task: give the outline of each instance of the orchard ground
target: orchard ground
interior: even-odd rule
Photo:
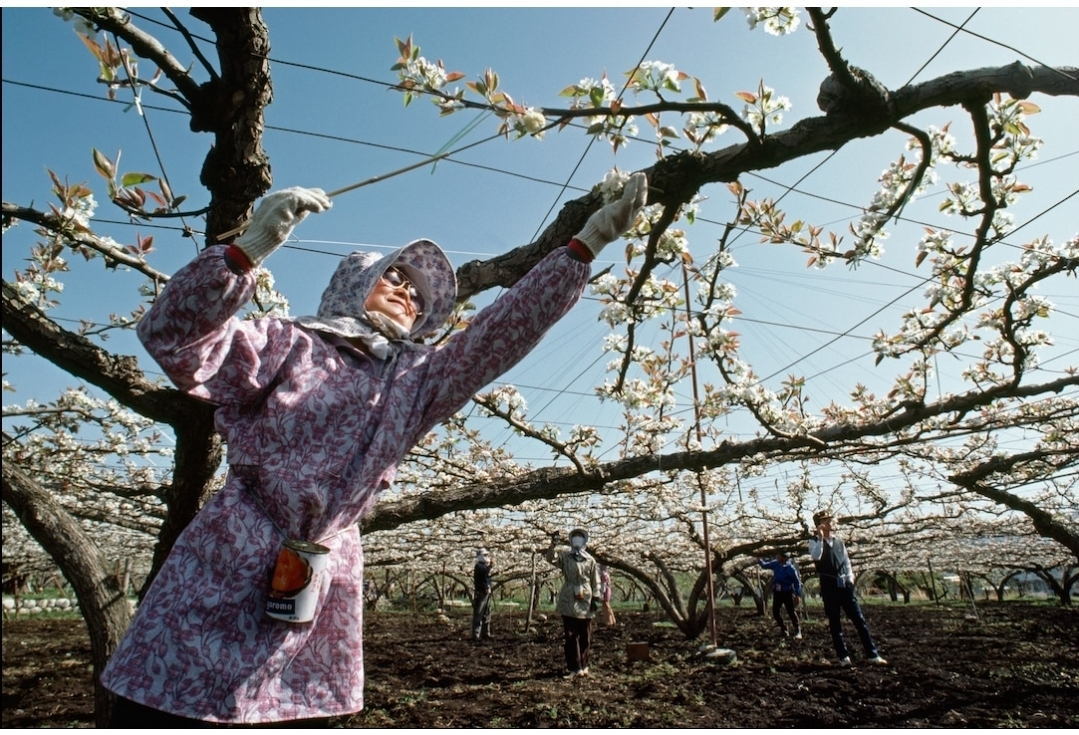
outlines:
[[[365,625],[366,707],[364,713],[335,721],[339,727],[674,727],[1079,727],[1079,611],[1054,604],[1016,601],[978,603],[976,620],[969,604],[866,604],[867,620],[889,666],[867,666],[857,654],[853,669],[838,668],[820,607],[810,606],[802,642],[780,638],[769,616],[759,617],[752,608],[720,608],[718,618],[719,645],[735,650],[737,662],[723,666],[700,658],[700,640],[689,641],[654,612],[621,610],[616,628],[596,628],[590,676],[564,681],[560,621],[555,615],[524,633],[524,614],[495,609],[494,639],[475,646],[469,642],[467,609],[452,609],[447,620],[434,613],[368,612]],[[89,646],[81,620],[5,618],[3,625],[3,727],[91,727],[93,722]],[[627,643],[647,642],[650,661],[628,661]],[[858,643],[848,622],[848,637]]]

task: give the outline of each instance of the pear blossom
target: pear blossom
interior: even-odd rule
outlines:
[[[546,118],[543,113],[531,107],[522,117],[522,125],[527,132],[533,134],[539,133],[547,124]]]
[[[637,94],[646,91],[655,91],[666,90],[674,92],[680,92],[680,80],[681,74],[672,64],[656,61],[643,61],[630,75],[629,87]]]
[[[744,8],[748,25],[752,29],[763,23],[766,33],[777,36],[788,35],[794,32],[800,23],[798,8],[788,7],[778,7],[768,8],[758,7],[756,8]]]

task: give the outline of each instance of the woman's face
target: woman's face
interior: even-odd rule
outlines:
[[[378,281],[365,302],[365,308],[369,311],[382,313],[407,330],[411,330],[417,318],[422,312],[422,303],[416,290],[403,272],[395,268],[390,268]]]

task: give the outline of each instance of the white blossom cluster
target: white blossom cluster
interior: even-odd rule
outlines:
[[[53,403],[41,404],[35,401],[3,407],[4,422],[14,440],[4,442],[4,460],[15,462],[47,490],[63,508],[84,526],[110,558],[137,557],[146,567],[165,509],[157,494],[167,477],[172,453],[162,446],[153,421],[121,407],[114,399],[98,399],[84,389],[68,389]],[[4,507],[4,559],[37,564],[45,554]]]
[[[66,22],[73,22],[76,33],[84,36],[91,37],[96,34],[96,30],[92,24],[84,18],[80,16],[76,16],[71,7],[57,7],[53,9],[53,14]]]
[[[604,204],[612,202],[621,198],[626,183],[631,176],[631,172],[624,171],[616,167],[606,173],[599,185],[599,190],[602,195]]]
[[[618,95],[613,85],[604,74],[598,79],[586,77],[562,90],[561,95],[571,98],[570,109],[579,110],[610,108],[617,102]],[[598,138],[608,140],[615,150],[627,145],[630,139],[638,135],[638,129],[633,117],[615,114],[588,115],[584,119],[589,134]]]
[[[983,351],[983,361],[969,367],[963,376],[979,384],[995,384],[1011,379],[1016,345],[1025,348],[1022,369],[1033,369],[1037,364],[1037,353],[1034,348],[1051,345],[1053,340],[1047,331],[1034,327],[1035,320],[1048,319],[1054,308],[1051,300],[1033,290],[1043,274],[1074,252],[1074,245],[1058,248],[1045,236],[1026,244],[1018,261],[1007,261],[979,270],[971,279],[974,289],[965,290],[968,255],[955,245],[953,233],[930,228],[919,242],[919,254],[931,261],[934,277],[924,294],[932,308],[912,310],[904,314],[902,330],[891,336],[880,331],[874,338],[874,350],[887,357],[895,357],[934,336],[941,348],[951,352],[973,340],[980,340]],[[954,316],[960,310],[966,313],[960,320]],[[1004,370],[994,371],[991,364],[999,365]]]
[[[769,126],[774,127],[782,124],[783,112],[792,110],[792,104],[786,96],[776,95],[773,88],[761,84],[757,94],[745,93],[738,95],[747,101],[742,110],[742,116],[760,135],[764,135]]]
[[[544,137],[547,120],[543,112],[534,108],[526,108],[523,112],[510,114],[507,119],[507,123],[516,133],[518,138],[528,135],[540,139]]]
[[[624,300],[628,292],[630,282],[606,273],[592,284],[592,292],[600,298],[604,304],[600,318],[612,327],[623,325],[633,320],[645,320],[662,316],[682,305],[683,301],[680,290],[674,282],[650,274],[642,286],[636,303],[631,308]],[[630,270],[631,276],[636,274]]]
[[[718,136],[725,134],[730,127],[723,116],[713,111],[705,112],[693,112],[688,116],[684,131],[688,138],[700,145],[713,142]]]
[[[687,76],[680,72],[671,64],[658,61],[642,61],[630,76],[629,87],[637,94],[644,92],[654,92],[658,93],[664,91],[681,92],[680,82]]]
[[[256,282],[255,292],[244,315],[245,319],[254,319],[266,317],[288,317],[290,305],[288,299],[275,288],[275,280],[271,271],[264,267],[255,270]]]
[[[56,299],[49,297],[50,293],[59,294],[63,292],[64,283],[43,270],[27,269],[27,277],[16,279],[12,285],[19,297],[36,306],[43,311],[55,306],[59,303]]]
[[[1003,138],[994,148],[991,164],[997,172],[1008,173],[1019,163],[1028,160],[1035,160],[1045,141],[1031,135],[1024,119],[1029,115],[1039,113],[1039,108],[1028,100],[997,97],[988,108],[990,117],[990,125],[994,132]]]
[[[750,29],[755,29],[758,25],[762,25],[767,33],[777,36],[788,35],[794,32],[800,24],[799,12],[797,8],[789,7],[756,7],[743,9]]]
[[[422,56],[418,56],[409,60],[398,72],[399,79],[403,82],[408,82],[423,88],[435,90],[441,90],[446,83],[447,79],[446,71],[441,62],[432,63]]]

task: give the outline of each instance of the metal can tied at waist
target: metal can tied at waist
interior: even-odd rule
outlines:
[[[266,602],[265,612],[268,617],[287,622],[302,623],[313,620],[328,565],[330,549],[315,543],[298,540],[287,540],[282,545],[277,557]]]

